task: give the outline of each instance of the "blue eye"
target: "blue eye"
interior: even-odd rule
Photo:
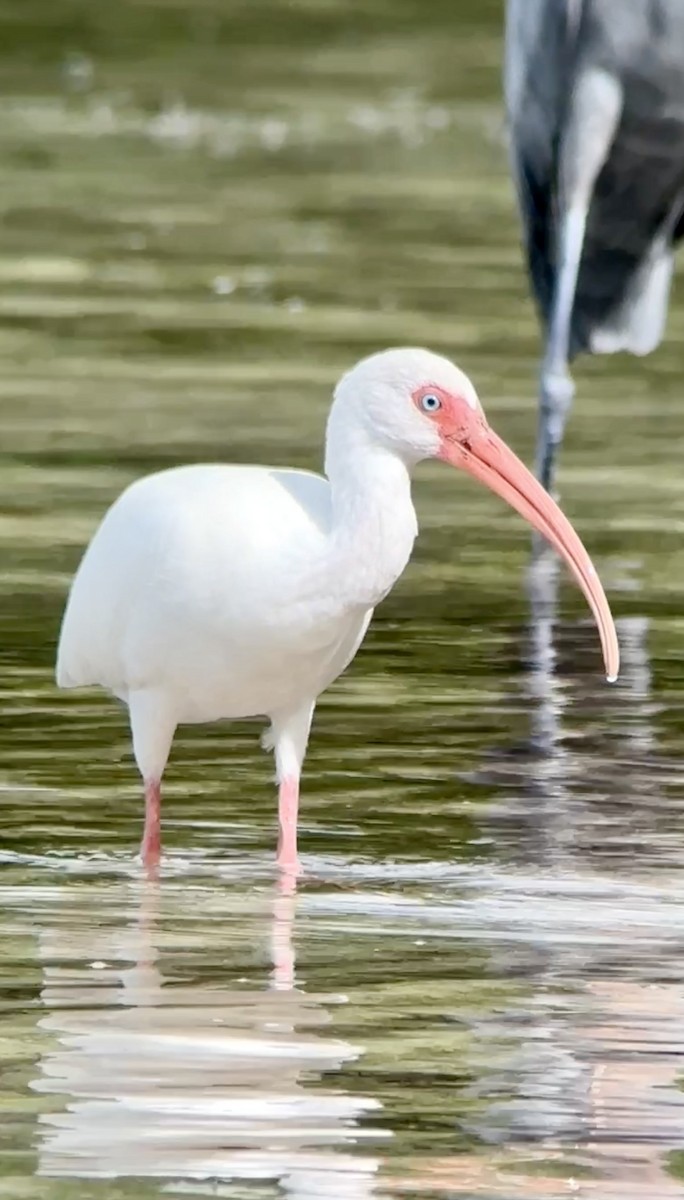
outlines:
[[[441,401],[438,396],[432,393],[426,393],[421,399],[421,406],[423,410],[429,413],[433,413],[437,411],[441,408]]]

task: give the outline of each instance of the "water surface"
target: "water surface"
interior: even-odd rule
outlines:
[[[559,479],[565,506],[597,561],[618,620],[625,668],[615,689],[602,681],[598,640],[581,597],[564,578],[531,590],[526,579],[528,532],[495,498],[437,465],[419,468],[415,491],[422,532],[411,568],[379,611],[356,663],[320,701],[305,771],[301,837],[305,876],[296,893],[278,886],[273,869],[276,801],[255,723],[181,730],[166,778],[164,873],[155,885],[135,865],[142,806],[123,713],[103,695],[58,695],[51,671],[65,591],[86,540],[115,494],[138,474],[175,463],[219,458],[320,467],[325,416],[334,379],[361,354],[395,343],[423,343],[453,356],[473,375],[493,424],[524,457],[531,458],[538,332],[522,269],[499,102],[500,5],[318,2],[51,4],[0,4],[0,318],[1,484],[0,933],[4,947],[0,1004],[0,1196],[18,1200],[224,1195],[232,1200],[585,1196],[645,1200],[682,1195],[684,1123],[680,1070],[684,1035],[684,780],[680,614],[684,566],[680,349],[684,311],[676,291],[667,344],[651,359],[583,363]]]

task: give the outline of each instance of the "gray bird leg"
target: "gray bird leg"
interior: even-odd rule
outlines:
[[[547,490],[551,489],[556,450],[562,441],[565,423],[575,391],[568,367],[570,333],[576,288],[589,209],[595,183],[605,162],[620,119],[623,95],[619,82],[604,71],[592,68],[580,74],[574,88],[567,123],[562,134],[558,178],[558,223],[555,286],[540,381],[539,420],[536,465],[537,476]]]

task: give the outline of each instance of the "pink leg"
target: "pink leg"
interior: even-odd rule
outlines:
[[[140,852],[143,863],[147,867],[153,867],[158,864],[161,853],[161,830],[160,826],[161,786],[160,780],[145,780],[145,823]]]
[[[299,779],[295,776],[288,776],[283,779],[279,786],[279,802],[278,806],[279,832],[277,863],[281,869],[290,873],[299,873],[299,863],[297,855],[297,829],[299,790]]]

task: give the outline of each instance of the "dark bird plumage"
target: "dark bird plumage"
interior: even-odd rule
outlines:
[[[568,365],[579,352],[606,353],[624,350],[646,355],[660,343],[665,324],[673,264],[673,247],[684,234],[684,0],[507,0],[505,85],[513,167],[522,219],[529,272],[547,343],[541,370],[537,471],[546,488],[552,484],[554,460],[574,392]]]

